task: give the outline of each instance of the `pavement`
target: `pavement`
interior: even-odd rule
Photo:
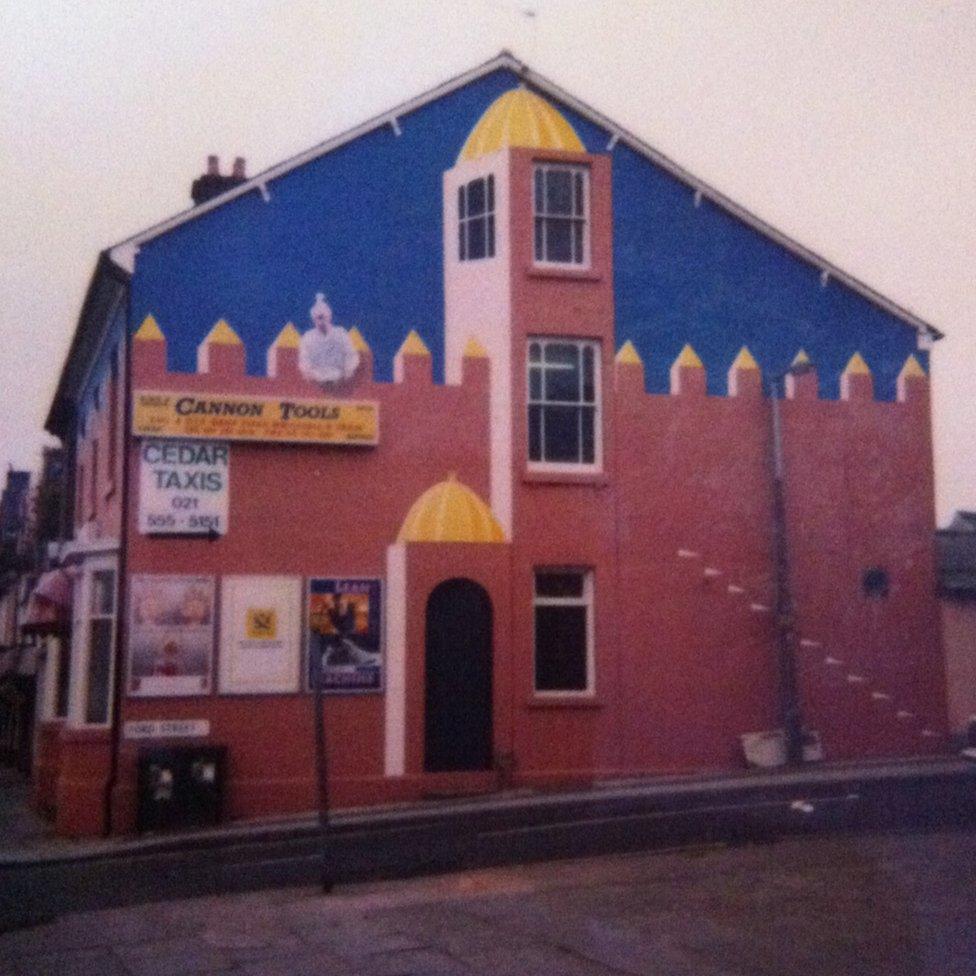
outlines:
[[[930,832],[814,835],[739,846],[715,845],[468,871],[428,878],[343,885],[328,896],[308,887],[189,899],[67,915],[47,925],[0,935],[0,975],[165,976],[169,974],[226,973],[268,976],[543,976],[650,974],[657,976],[903,976],[962,976],[976,971],[976,832],[955,829]]]
[[[0,807],[0,829],[10,828],[9,847],[0,848],[0,932],[49,924],[59,916],[122,908],[128,905],[316,883],[325,864],[334,883],[345,885],[497,867],[519,863],[659,849],[705,841],[764,841],[800,834],[950,829],[976,827],[976,766],[947,758],[866,764],[838,764],[760,772],[739,771],[716,776],[604,782],[576,792],[540,793],[530,790],[336,813],[326,839],[312,818],[227,824],[209,831],[70,842],[52,838],[13,800]]]
[[[387,804],[383,806],[332,811],[331,820],[337,828],[401,823],[468,813],[517,811],[528,807],[551,808],[573,804],[608,804],[644,800],[656,806],[679,808],[708,798],[710,802],[734,803],[746,796],[769,798],[775,792],[843,804],[867,783],[883,788],[886,783],[921,783],[923,790],[945,777],[976,785],[976,761],[936,755],[911,759],[810,764],[802,767],[765,770],[747,769],[697,774],[600,781],[581,789],[549,792],[520,788],[473,796]],[[310,837],[317,832],[318,816],[316,812],[227,822],[216,827],[101,838],[71,839],[57,836],[51,823],[30,808],[26,777],[8,767],[0,767],[0,865],[131,855],[198,844],[228,844],[301,835]]]
[[[26,778],[19,772],[7,766],[0,766],[0,855],[21,853],[33,850],[50,849],[56,842],[51,825],[30,808],[28,800],[29,789]]]

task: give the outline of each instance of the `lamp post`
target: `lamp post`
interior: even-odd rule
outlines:
[[[323,693],[325,662],[327,644],[320,634],[316,643],[318,652],[315,664],[314,689],[314,727],[318,814],[321,850],[321,885],[323,893],[330,893],[334,887],[331,859],[328,775],[328,770],[324,723]]]
[[[803,729],[796,674],[796,638],[794,626],[794,610],[790,579],[790,568],[786,518],[782,429],[779,396],[779,388],[788,376],[798,376],[810,372],[813,367],[809,361],[794,363],[786,370],[769,378],[769,389],[772,435],[773,499],[773,534],[775,565],[775,622],[777,637],[778,682],[780,711],[785,733],[787,760],[790,764],[803,762]]]

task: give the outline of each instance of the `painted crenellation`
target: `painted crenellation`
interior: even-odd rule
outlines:
[[[291,387],[298,379],[309,393],[319,393],[319,386],[301,378],[298,368],[299,330],[288,321],[266,352],[266,375],[257,377],[247,372],[246,346],[226,319],[220,319],[197,347],[197,375],[207,375],[218,380],[249,380],[259,383],[277,379]],[[418,332],[409,330],[394,358],[394,382],[440,386],[434,382],[431,352]],[[139,367],[149,374],[162,373],[186,377],[195,375],[168,370],[165,333],[150,313],[133,336]],[[703,361],[691,344],[685,345],[670,367],[670,396],[707,396],[707,374]],[[727,397],[747,398],[765,395],[763,370],[747,346],[742,347],[727,370]],[[842,401],[875,401],[872,370],[860,352],[855,352],[838,378]],[[633,343],[627,339],[614,356],[616,390],[645,393],[644,362]],[[782,376],[785,399],[819,399],[819,372],[807,353],[800,348],[790,366],[804,366],[806,371]],[[928,376],[915,355],[910,353],[897,376],[897,404],[928,397]],[[335,389],[341,396],[366,383],[388,385],[374,380],[374,361],[371,347],[360,330],[354,326],[348,333],[360,355],[360,365],[353,379]],[[466,373],[476,366],[476,361],[490,358],[477,336],[470,336],[463,352]],[[275,386],[266,387],[268,394],[279,392]],[[256,386],[248,392],[260,393]]]

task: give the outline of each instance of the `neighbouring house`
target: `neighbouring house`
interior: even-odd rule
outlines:
[[[958,511],[949,526],[936,532],[940,598],[946,662],[950,730],[964,740],[971,727],[976,727],[976,512]]]
[[[35,746],[39,735],[51,739],[51,724],[64,717],[66,684],[70,671],[70,649],[69,618],[71,606],[70,581],[64,569],[50,569],[50,544],[59,542],[63,520],[63,488],[65,473],[61,448],[45,447],[42,453],[42,468],[32,486],[29,472],[10,472],[0,504],[0,524],[3,528],[3,549],[0,558],[0,758],[26,773],[32,771],[35,784],[45,781],[45,762],[34,763]],[[60,689],[38,686],[37,677],[41,673],[62,683]],[[44,669],[44,663],[48,654],[61,658]],[[46,743],[40,755],[50,757],[51,749]]]
[[[226,749],[224,815],[241,818],[308,810],[315,804],[313,686],[322,683],[334,803],[349,806],[512,786],[554,787],[604,778],[724,769],[743,765],[742,735],[779,728],[787,712],[780,645],[789,649],[801,723],[830,760],[927,754],[947,748],[945,675],[936,587],[928,348],[940,333],[924,321],[753,215],[569,93],[505,54],[259,175],[222,177],[215,161],[194,188],[195,206],[100,254],[46,425],[64,443],[70,513],[56,559],[72,622],[65,654],[47,653],[44,683],[63,710],[44,719],[36,801],[68,836],[134,830],[139,818],[139,766],[148,748],[203,745]],[[776,502],[772,391],[782,458],[782,519]],[[156,777],[153,795],[170,803],[170,781]]]
[[[20,626],[25,612],[30,586],[31,554],[29,550],[30,525],[30,472],[8,469],[0,500],[0,762],[26,771],[30,769],[35,699],[35,657],[33,648],[22,636]]]

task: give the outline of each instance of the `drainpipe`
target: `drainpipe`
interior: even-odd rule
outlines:
[[[127,299],[126,325],[123,336],[124,368],[120,392],[123,398],[123,417],[119,455],[122,467],[120,482],[120,523],[116,581],[116,617],[110,731],[110,769],[103,800],[104,810],[105,836],[112,834],[112,796],[117,783],[120,743],[122,734],[121,717],[124,677],[124,649],[127,644],[127,612],[128,528],[130,512],[129,488],[131,411],[132,393],[131,292],[129,288]]]
[[[779,374],[770,377],[769,389],[772,435],[773,501],[773,533],[775,568],[775,620],[777,643],[778,683],[780,713],[785,734],[787,761],[792,764],[803,763],[803,727],[796,673],[796,638],[794,626],[794,607],[790,581],[790,567],[785,509],[785,485],[779,387],[788,375],[796,376],[810,371],[812,367],[810,363],[799,363]]]

